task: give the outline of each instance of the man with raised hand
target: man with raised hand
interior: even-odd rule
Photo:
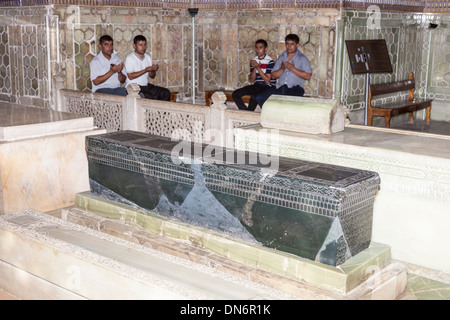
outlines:
[[[131,83],[135,83],[139,85],[141,90],[140,93],[141,97],[149,99],[170,101],[171,92],[165,88],[151,84],[148,78],[154,79],[156,75],[156,72],[159,68],[158,64],[153,64],[152,59],[146,52],[147,48],[147,41],[145,37],[141,35],[139,35],[134,38],[133,43],[134,51],[125,58],[125,68],[127,75],[126,87]]]
[[[251,84],[235,90],[232,94],[233,99],[239,109],[242,110],[254,111],[257,106],[256,95],[271,86],[275,86],[276,81],[271,79],[271,73],[274,66],[274,61],[267,53],[267,41],[260,39],[255,42],[255,49],[256,55],[250,62],[250,73],[248,79]],[[247,107],[241,98],[246,95],[250,95],[250,100]]]
[[[271,74],[272,79],[277,79],[277,83],[275,87],[270,87],[261,93],[257,95],[256,99],[261,108],[264,104],[264,103],[272,94],[296,96],[304,96],[304,80],[310,80],[312,73],[309,59],[302,53],[298,50],[299,44],[299,37],[294,34],[290,34],[285,37],[286,49],[277,60]]]
[[[99,40],[99,48],[101,52],[93,58],[90,64],[90,75],[92,86],[92,92],[103,93],[126,96],[127,92],[125,88],[121,87],[121,83],[125,82],[126,76],[123,69],[124,65],[119,57],[114,54],[114,46],[113,39],[108,35],[102,35]]]

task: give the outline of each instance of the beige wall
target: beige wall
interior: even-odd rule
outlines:
[[[155,83],[181,93],[181,97],[191,97],[192,83],[192,20],[187,10],[175,9],[170,10],[154,9],[75,6],[50,6],[42,7],[1,8],[0,13],[2,19],[0,25],[1,44],[0,53],[9,58],[0,62],[0,100],[42,107],[51,107],[52,76],[62,75],[66,89],[90,90],[89,63],[98,52],[98,38],[104,34],[110,34],[115,40],[116,54],[123,59],[132,51],[132,40],[135,35],[142,34],[147,37],[149,44],[148,50],[160,67]],[[298,33],[301,41],[300,49],[310,58],[314,72],[313,77],[307,84],[306,92],[312,95],[331,97],[333,90],[335,29],[340,10],[331,9],[289,10],[266,9],[262,10],[200,10],[195,19],[195,28],[196,94],[202,96],[205,89],[223,88],[232,89],[246,84],[250,60],[254,55],[254,42],[261,37],[269,42],[269,53],[275,59],[284,49],[284,36],[289,33]],[[38,80],[26,78],[34,74]],[[14,34],[18,40],[13,42]]]
[[[276,58],[284,49],[284,36],[289,33],[299,34],[301,41],[300,49],[312,60],[313,78],[306,83],[306,95],[330,98],[334,95],[353,111],[361,110],[364,93],[364,80],[362,76],[355,76],[350,73],[344,43],[345,39],[385,38],[390,45],[391,57],[395,72],[391,75],[376,75],[374,81],[401,80],[410,69],[415,69],[419,92],[423,96],[426,87],[431,97],[445,106],[450,106],[450,58],[449,54],[450,38],[448,24],[450,14],[444,13],[431,14],[399,12],[382,12],[380,19],[380,28],[368,30],[367,20],[372,16],[367,9],[270,9],[226,10],[200,9],[195,18],[195,80],[196,96],[201,97],[205,89],[223,88],[232,89],[245,85],[249,68],[249,60],[254,56],[254,41],[263,37],[269,42],[269,54]],[[0,100],[34,106],[54,108],[54,76],[61,76],[67,89],[90,91],[89,62],[98,52],[98,38],[105,33],[113,36],[117,55],[123,59],[132,51],[132,38],[139,33],[145,35],[149,41],[149,51],[161,68],[154,83],[181,93],[178,97],[189,99],[192,93],[192,21],[187,9],[174,9],[48,5],[44,6],[9,8],[0,8]],[[429,33],[426,27],[431,20],[441,24],[432,34],[429,65],[427,60]]]

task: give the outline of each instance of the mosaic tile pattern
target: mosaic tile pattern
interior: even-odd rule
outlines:
[[[202,35],[203,43],[203,79],[206,85],[205,84],[206,89],[223,87],[222,83],[223,75],[223,66],[222,53],[223,49],[222,44],[222,25],[213,25],[211,26],[205,26],[203,29],[203,37]]]
[[[429,96],[438,99],[444,99],[448,100],[450,97],[450,32],[449,28],[439,28],[439,27],[431,32],[431,48],[433,55],[432,65],[429,73],[430,77],[429,79],[431,88]],[[450,17],[447,17],[447,19],[444,23],[450,23]]]
[[[172,88],[177,87],[183,87],[184,85],[183,71],[184,67],[184,54],[185,50],[183,46],[183,27],[178,25],[169,25],[167,29],[168,42],[167,53],[167,86]]]
[[[11,94],[11,82],[10,61],[10,57],[8,49],[9,49],[8,42],[9,44],[8,34],[8,30],[7,26],[0,26],[0,37],[1,41],[0,46],[0,92],[2,93]]]
[[[48,105],[49,69],[47,38],[47,33],[45,25],[45,9],[39,7],[34,10],[10,9],[0,10],[0,52],[0,96],[2,100],[17,103],[33,104],[38,107],[44,107]]]
[[[382,11],[377,28],[369,28],[368,21],[374,20],[371,10],[346,10],[332,9],[336,2],[330,1],[320,2],[321,8],[303,9],[316,6],[313,1],[258,1],[261,6],[281,6],[283,10],[271,7],[261,10],[219,10],[214,7],[224,3],[219,1],[202,1],[201,4],[210,7],[200,10],[195,19],[195,81],[196,97],[201,98],[204,90],[218,88],[233,89],[247,84],[248,62],[252,56],[254,43],[259,38],[266,38],[269,43],[269,52],[275,59],[284,49],[284,36],[289,33],[298,33],[301,40],[300,48],[310,59],[314,70],[312,79],[306,82],[306,95],[329,98],[334,95],[353,112],[363,109],[364,89],[364,75],[353,76],[350,71],[345,51],[335,64],[335,55],[342,52],[343,40],[339,40],[336,48],[336,39],[386,38],[394,68],[394,73],[371,75],[371,81],[375,83],[404,79],[410,71],[415,72],[417,95],[445,101],[450,100],[449,28],[439,27],[431,32],[426,27],[431,21],[441,25],[449,24],[450,17],[444,14],[426,15],[419,13],[391,12]],[[192,97],[192,27],[189,12],[176,6],[193,5],[190,1],[164,2],[164,8],[159,1],[139,1],[144,7],[126,7],[127,2],[117,1],[118,6],[87,6],[71,5],[71,1],[25,1],[20,2],[8,1],[1,4],[15,4],[21,8],[0,8],[0,100],[48,108],[52,102],[51,90],[53,81],[52,76],[61,75],[64,79],[64,88],[90,92],[89,63],[98,52],[98,38],[104,34],[111,34],[115,40],[116,54],[123,59],[132,51],[132,39],[137,34],[144,34],[149,42],[148,50],[160,68],[154,83],[178,92],[181,99]],[[30,6],[47,2],[59,5],[51,8],[39,6],[30,10]],[[230,6],[243,7],[244,1],[226,2]],[[342,31],[337,24],[342,22],[341,16],[347,21]],[[430,53],[430,68],[428,68],[428,53]],[[360,2],[348,1],[353,6]],[[419,7],[424,2],[416,1]],[[252,3],[244,2],[252,8]],[[365,7],[372,2],[364,2]]]
[[[95,32],[92,26],[81,26],[76,30],[74,30],[74,47],[75,73],[75,82],[77,88],[83,88],[83,90],[89,89],[90,92],[92,85],[90,79],[90,74],[89,63],[94,57],[97,53],[98,49],[94,37]]]

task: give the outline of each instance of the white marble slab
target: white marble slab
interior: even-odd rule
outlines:
[[[5,214],[20,210],[31,208],[45,212],[66,206],[73,205],[76,193],[89,190],[88,163],[85,151],[85,139],[87,135],[105,133],[105,130],[89,130],[41,137],[0,143],[0,214]]]
[[[346,115],[348,111],[335,100],[329,99],[310,98],[293,96],[277,95],[273,95],[264,103],[264,107],[261,112],[261,117],[260,124],[265,128],[269,128],[287,130],[295,132],[301,132],[313,134],[330,134],[343,131],[346,121]]]
[[[389,264],[381,270],[369,262],[379,265],[379,261],[387,258],[388,251],[380,245],[373,246],[374,251],[365,253],[341,272],[367,272],[368,279],[346,294],[341,294],[270,272],[239,263],[230,258],[222,258],[208,250],[200,249],[197,244],[149,234],[136,226],[79,211],[73,213],[74,223],[33,210],[26,210],[0,217],[0,289],[19,299],[37,299],[41,300],[60,299],[186,299],[190,300],[199,299],[263,300],[292,299],[299,300],[336,299],[340,300],[395,299],[404,292],[406,285],[406,267],[398,263]],[[329,265],[316,272],[316,277],[322,277],[331,271]]]
[[[92,117],[84,117],[73,114],[38,108],[27,107],[2,103],[0,107],[0,215],[24,209],[32,208],[45,212],[74,204],[75,195],[79,192],[89,190],[88,165],[85,149],[85,137],[89,135],[105,133],[105,130],[95,130]]]
[[[29,107],[13,104],[0,104],[0,142],[5,141],[12,141],[50,135],[93,129],[93,118],[48,109]]]

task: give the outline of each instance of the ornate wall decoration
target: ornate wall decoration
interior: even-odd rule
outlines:
[[[95,126],[106,129],[110,131],[117,131],[122,130],[122,103],[109,103],[106,101],[72,98],[67,98],[66,101],[67,112],[87,116],[93,117]]]
[[[188,136],[182,136],[177,138],[202,142],[203,140],[205,129],[205,120],[203,115],[172,112],[165,110],[146,109],[144,113],[145,125],[145,132],[161,136],[171,137],[175,129],[181,129],[176,132],[183,134],[183,133]]]

